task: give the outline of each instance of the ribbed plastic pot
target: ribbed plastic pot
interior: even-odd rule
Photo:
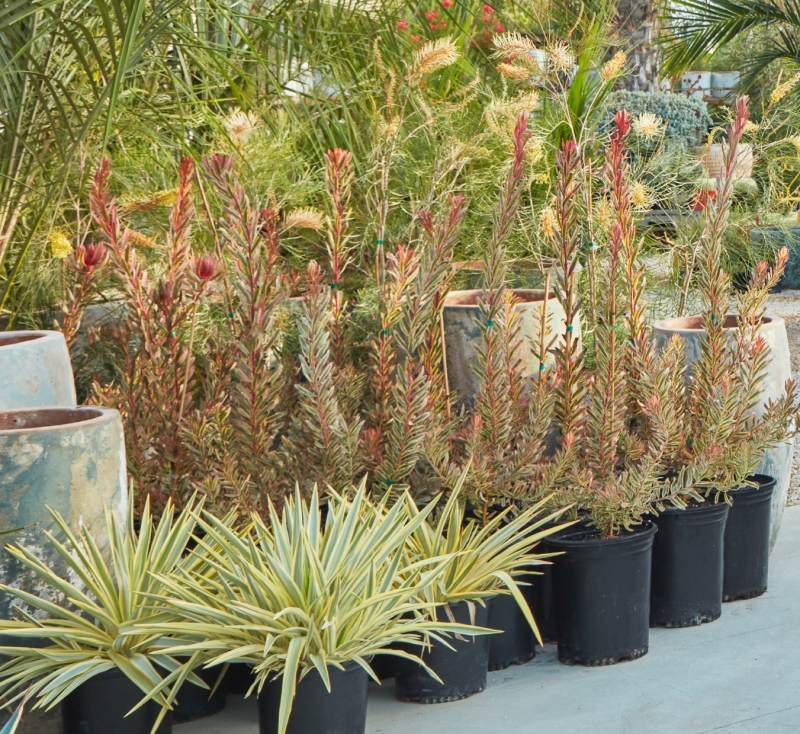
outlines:
[[[62,705],[63,734],[150,734],[161,708],[151,700],[129,715],[125,715],[141,701],[145,694],[123,674],[117,670],[111,670],[93,677],[83,683],[73,692],[66,697]],[[155,734],[172,734],[172,714],[169,710]]]
[[[483,341],[483,336],[479,323],[479,309],[478,302],[483,290],[462,290],[449,292],[444,300],[442,316],[448,384],[459,406],[470,406],[480,389],[480,380],[475,370],[479,362],[478,351]],[[539,377],[540,365],[530,345],[537,343],[541,327],[541,313],[544,302],[545,290],[525,289],[515,289],[513,292],[519,302],[515,308],[519,316],[520,334],[515,350],[523,375],[528,378]],[[551,292],[546,305],[546,339],[555,338],[555,345],[563,345],[563,339],[566,332],[566,316],[557,298]],[[580,324],[577,317],[573,324],[573,336],[580,342]],[[550,368],[554,363],[554,358],[550,352],[544,366]]]
[[[288,722],[287,734],[365,734],[366,724],[368,675],[365,670],[356,664],[346,664],[343,670],[329,666],[328,671],[331,688],[329,693],[318,672],[313,670],[297,683],[295,696]],[[267,682],[258,697],[259,727],[260,734],[278,734],[278,716],[281,698],[282,678],[273,678]]]
[[[0,530],[26,529],[0,537],[0,547],[11,541],[25,547],[61,575],[67,573],[63,561],[45,538],[43,531],[48,530],[58,535],[57,527],[46,510],[48,506],[58,511],[72,528],[87,528],[104,554],[108,544],[104,514],[105,505],[125,527],[128,503],[125,450],[121,420],[117,410],[95,407],[47,408],[33,410],[0,412]],[[0,577],[7,583],[37,595],[51,594],[52,590],[31,571],[7,553],[0,551]],[[0,595],[0,618],[11,618],[12,600],[9,595]]]
[[[763,475],[756,475],[750,478],[758,483],[758,487],[743,487],[730,492],[731,505],[725,532],[723,602],[753,598],[761,595],[767,591],[770,542],[770,516],[775,482],[774,478]]]
[[[653,544],[650,608],[650,626],[687,627],[716,620],[721,616],[724,561],[724,538],[729,506],[726,502],[708,503],[683,509],[668,508],[652,520],[658,528]]]
[[[63,334],[55,331],[0,331],[0,410],[26,409],[42,407],[76,407],[76,394],[69,352]]]
[[[487,684],[489,642],[486,635],[474,636],[460,635],[461,639],[452,636],[447,640],[452,649],[434,641],[428,650],[415,646],[410,650],[422,659],[441,679],[442,683],[438,683],[419,665],[401,658],[395,674],[395,696],[399,701],[421,703],[441,703],[463,699],[483,691]],[[474,619],[471,618],[468,602],[461,602],[449,606],[454,620],[459,623],[487,627],[488,608],[478,603],[474,603]],[[440,621],[452,621],[441,608],[437,608],[437,615]]]
[[[222,669],[221,667],[200,668],[193,671],[209,686],[209,690],[185,681],[178,693],[177,702],[173,710],[173,720],[176,724],[189,722],[218,713],[226,707],[226,695],[225,680],[220,681],[220,685],[214,689]]]
[[[648,521],[641,530],[618,538],[601,539],[596,532],[584,531],[546,540],[548,550],[565,552],[553,560],[553,587],[559,662],[571,665],[600,666],[638,658],[647,653],[649,644],[649,609],[652,549],[656,526]]]
[[[515,599],[509,594],[499,594],[488,601],[488,627],[502,632],[489,636],[489,655],[488,670],[493,671],[504,669],[512,665],[525,664],[535,657],[536,639],[532,629]],[[536,600],[530,598],[533,594],[530,587],[519,587],[532,611]],[[518,577],[518,581],[528,581],[527,577]]]
[[[758,329],[758,333],[765,341],[769,349],[769,356],[765,377],[756,411],[757,417],[762,415],[769,401],[777,399],[784,395],[786,382],[792,376],[786,327],[783,318],[766,315]],[[754,473],[772,476],[777,481],[772,497],[770,540],[770,550],[775,546],[786,501],[792,473],[793,438],[767,451]],[[664,351],[673,335],[678,334],[684,341],[686,363],[690,365],[699,359],[705,333],[700,315],[656,322],[653,329],[653,339],[658,351]],[[724,326],[731,335],[737,323],[735,315],[727,315]]]

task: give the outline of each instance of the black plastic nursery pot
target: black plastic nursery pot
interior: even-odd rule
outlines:
[[[470,636],[460,635],[461,640],[452,635],[446,639],[451,648],[434,641],[429,648],[414,647],[409,650],[421,658],[441,678],[442,684],[430,676],[423,667],[409,660],[399,659],[395,677],[395,696],[399,701],[419,703],[441,703],[459,700],[483,691],[487,684],[489,640],[487,635]],[[477,602],[471,605],[465,602],[449,605],[453,616],[451,620],[442,608],[437,608],[437,615],[440,621],[452,621],[484,627],[488,626],[488,608]],[[470,605],[474,610],[474,619],[470,618]]]
[[[527,663],[535,657],[536,638],[518,603],[510,594],[499,594],[488,601],[488,627],[502,632],[489,636],[489,651],[488,670],[493,671],[505,669],[511,665]],[[534,594],[531,586],[520,586],[520,590],[526,598],[526,602],[532,610],[536,603],[531,604],[531,598]],[[519,577],[515,580],[526,582],[530,580],[527,575]]]
[[[776,483],[774,478],[764,475],[755,475],[749,478],[757,483],[757,487],[744,487],[728,492],[731,503],[725,534],[723,598],[725,602],[752,598],[762,595],[767,589],[768,577],[771,509],[772,494]]]
[[[226,678],[215,688],[218,678],[222,671],[222,667],[213,667],[207,669],[201,668],[193,670],[209,687],[208,689],[186,682],[181,686],[177,696],[177,702],[173,710],[173,722],[177,724],[189,722],[218,713],[224,709],[226,704]]]
[[[149,701],[128,716],[125,715],[146,695],[119,670],[111,670],[90,678],[64,699],[62,706],[63,734],[149,734],[162,708],[153,701]],[[172,712],[168,710],[156,734],[172,734]]]
[[[532,586],[531,595],[534,617],[541,636],[544,642],[552,642],[556,640],[556,622],[553,599],[553,588],[552,563],[553,559],[549,559],[550,563],[537,566],[539,574],[531,577],[530,582]],[[546,538],[542,543],[546,543],[550,539],[573,533],[588,526],[588,521],[581,519],[575,524]],[[542,530],[562,525],[565,521],[553,521],[542,526]]]
[[[616,538],[602,539],[597,531],[587,530],[545,540],[547,550],[565,553],[553,559],[553,587],[559,662],[567,664],[601,666],[638,658],[647,653],[649,642],[649,609],[652,549],[656,526],[649,521],[635,532]]]
[[[364,734],[366,729],[367,691],[368,676],[365,670],[356,664],[345,664],[344,670],[334,667],[328,667],[331,689],[329,693],[318,672],[313,670],[297,683],[295,696],[288,722],[287,734]],[[283,678],[273,678],[266,683],[258,697],[259,729],[260,734],[277,734]]]
[[[227,692],[236,695],[243,695],[247,694],[254,681],[252,666],[246,663],[231,663],[226,671],[225,678],[222,685]]]
[[[652,520],[658,529],[653,542],[650,605],[650,626],[683,627],[714,621],[721,616],[724,561],[724,535],[730,505],[724,502],[702,504],[681,509],[672,508],[666,509]]]

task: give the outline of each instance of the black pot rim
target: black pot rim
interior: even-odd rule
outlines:
[[[748,477],[748,479],[756,482],[758,486],[743,486],[729,491],[729,493],[738,496],[747,494],[764,493],[771,493],[774,489],[776,485],[776,480],[773,476],[759,474],[755,474]]]
[[[565,549],[586,548],[596,548],[613,546],[637,545],[642,542],[649,542],[650,538],[657,532],[658,528],[652,521],[646,521],[641,528],[636,530],[630,534],[621,537],[586,539],[582,536],[596,534],[596,530],[587,529],[546,540],[548,545]]]
[[[701,505],[689,505],[684,508],[669,507],[658,513],[658,516],[671,515],[679,516],[683,517],[688,516],[711,515],[722,515],[729,511],[730,505],[723,500],[716,502],[705,503]]]

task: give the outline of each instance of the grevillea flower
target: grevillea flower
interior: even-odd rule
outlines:
[[[574,57],[569,47],[564,43],[558,43],[550,49],[550,64],[554,71],[561,72],[565,72],[570,70],[574,62]]]
[[[424,75],[428,74],[451,65],[457,61],[460,55],[454,43],[449,39],[443,38],[426,44],[414,53],[414,68],[417,73]]]
[[[85,245],[80,245],[76,248],[75,255],[77,261],[82,268],[87,271],[92,271],[102,264],[106,258],[107,254],[105,244],[97,244],[89,243]]]
[[[430,25],[431,30],[435,31],[438,30],[438,26],[437,24],[432,22]]]
[[[241,110],[237,110],[225,118],[222,123],[228,134],[235,143],[239,144],[245,142],[250,135],[259,125],[259,120],[255,113],[251,111],[246,113]]]
[[[313,208],[300,208],[290,211],[285,217],[283,223],[283,228],[308,229],[319,231],[324,228],[324,218],[322,212]]]
[[[411,35],[411,39],[414,43],[418,43],[421,39],[420,36],[416,35]]]
[[[640,115],[632,124],[633,130],[637,136],[649,141],[653,139],[661,133],[663,123],[661,118],[652,113],[646,112]]]
[[[608,61],[603,65],[600,71],[600,75],[603,81],[607,82],[615,78],[624,68],[627,59],[625,52],[620,50]]]
[[[65,234],[65,233],[59,230],[54,230],[49,237],[49,244],[52,255],[56,258],[63,259],[67,257],[72,253],[73,249],[69,239]]]
[[[493,7],[487,4],[483,6],[483,11],[484,13],[489,15],[493,13],[494,11]]]
[[[530,74],[529,69],[507,62],[501,62],[496,67],[498,72],[503,76],[507,78],[521,81],[529,78]]]
[[[405,31],[407,30],[409,26],[407,22],[403,20],[401,20],[397,22],[397,29],[400,31]]]
[[[446,8],[450,8],[453,4],[453,0],[442,0],[442,6]]]
[[[542,210],[540,221],[540,227],[543,234],[549,238],[554,238],[556,234],[557,222],[557,217],[555,209],[549,206]]]
[[[498,33],[504,33],[506,29],[501,23],[497,23],[495,26],[495,31]]]
[[[648,209],[652,208],[653,204],[652,196],[646,185],[641,182],[636,181],[631,185],[630,190],[631,202],[636,209]]]
[[[195,274],[200,281],[207,282],[215,277],[217,270],[217,262],[213,257],[208,256],[194,258],[193,266]]]
[[[433,10],[435,11],[428,11],[425,13],[425,17],[428,21],[432,21],[436,19],[438,15],[438,11]]]
[[[773,105],[782,100],[800,80],[800,71],[786,81],[778,85],[773,91],[770,97],[770,105]]]

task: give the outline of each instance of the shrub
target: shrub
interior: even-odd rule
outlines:
[[[702,101],[677,94],[616,91],[610,95],[604,126],[610,130],[613,125],[613,120],[617,111],[625,109],[634,120],[643,113],[652,113],[667,123],[665,134],[666,138],[688,149],[702,144],[705,134],[712,125],[712,121],[708,113],[706,104]]]

